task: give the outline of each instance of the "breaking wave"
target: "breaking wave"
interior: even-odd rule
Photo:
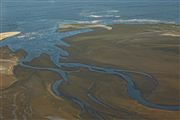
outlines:
[[[155,23],[162,23],[175,24],[175,22],[171,22],[158,20],[148,19],[130,19],[122,20],[124,19],[120,19],[118,20],[113,20],[113,22],[118,23],[127,23],[131,24],[136,23],[145,23],[143,24],[152,23],[152,24]]]

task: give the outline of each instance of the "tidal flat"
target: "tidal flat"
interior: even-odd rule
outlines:
[[[13,119],[46,120],[92,120],[96,119],[115,120],[153,120],[168,119],[179,120],[179,110],[173,110],[165,106],[179,106],[180,102],[180,98],[179,94],[180,90],[179,85],[180,76],[179,71],[179,49],[180,37],[178,36],[180,29],[179,25],[163,24],[118,24],[116,25],[112,25],[112,30],[108,30],[100,28],[93,29],[94,31],[73,36],[65,39],[64,41],[70,43],[69,47],[63,48],[68,51],[70,55],[65,59],[60,59],[61,67],[55,65],[47,54],[43,54],[29,62],[22,64],[12,64],[14,66],[9,78],[7,79],[14,79],[7,86],[1,76],[1,86],[6,86],[1,89],[1,95],[0,99],[2,104],[0,110],[0,117],[9,120]],[[17,60],[27,55],[23,50],[14,53],[7,47],[3,47],[0,52],[1,54],[1,59],[6,59],[13,60],[17,63]],[[137,98],[130,94],[130,91],[128,79],[124,80],[124,75],[128,75],[133,81],[133,84],[138,91],[142,94]],[[60,81],[64,77],[58,74],[58,70],[66,71],[68,75],[67,81]],[[6,76],[6,72],[0,71],[2,76]],[[149,102],[141,102],[142,98]],[[2,65],[6,66],[4,62]],[[136,91],[135,94],[139,95]]]

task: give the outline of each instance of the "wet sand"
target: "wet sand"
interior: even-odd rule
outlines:
[[[2,89],[0,99],[2,104],[0,108],[0,117],[7,120],[14,119],[25,119],[32,120],[36,119],[41,120],[62,119],[69,120],[91,120],[103,118],[109,120],[113,119],[117,120],[121,119],[126,120],[151,120],[168,119],[178,120],[180,112],[178,111],[164,110],[152,108],[139,104],[138,102],[129,97],[127,90],[127,82],[116,76],[90,71],[86,68],[64,67],[62,69],[69,72],[68,82],[62,83],[58,90],[64,93],[66,97],[61,97],[54,94],[53,87],[54,83],[62,79],[57,73],[44,69],[33,69],[15,64],[13,64],[13,70],[11,76],[17,80],[5,88],[7,89]],[[63,48],[69,51],[70,55],[67,59],[61,60],[61,63],[76,62],[105,67],[117,68],[127,70],[145,72],[153,75],[156,79],[155,81],[137,73],[129,73],[133,79],[136,86],[143,94],[144,98],[155,103],[166,105],[179,105],[179,42],[179,37],[161,35],[164,33],[175,31],[179,31],[179,26],[173,25],[163,25],[112,25],[113,30],[108,31],[104,29],[95,29],[95,31],[74,36],[64,40],[72,45],[68,48]],[[26,64],[31,66],[35,66],[41,68],[51,68],[60,69],[55,65],[53,64],[48,55],[44,54]],[[27,54],[23,50],[13,53],[7,48],[1,48],[0,54],[3,54],[1,59],[8,59],[15,58],[19,59]],[[85,109],[90,111],[82,111],[81,107],[76,104],[67,97],[68,96],[73,96],[81,100],[86,104]],[[3,79],[3,84],[5,83]]]

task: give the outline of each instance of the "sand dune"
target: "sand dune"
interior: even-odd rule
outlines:
[[[0,33],[0,40],[3,40],[9,37],[10,37],[20,34],[20,32],[2,32],[4,33]]]

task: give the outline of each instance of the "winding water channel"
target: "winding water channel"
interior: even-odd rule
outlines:
[[[134,100],[138,102],[138,103],[151,108],[167,110],[175,111],[180,110],[180,106],[170,106],[157,104],[147,100],[143,98],[140,90],[138,90],[133,81],[134,81],[132,77],[131,78],[130,73],[134,73],[142,75],[147,77],[151,80],[157,81],[152,76],[146,73],[141,72],[137,71],[131,71],[119,69],[101,67],[80,63],[63,63],[58,61],[68,56],[69,54],[68,52],[58,47],[57,46],[57,45],[61,46],[65,46],[67,47],[70,45],[63,41],[64,38],[72,36],[81,33],[83,33],[91,31],[93,31],[89,29],[79,30],[68,32],[59,33],[55,32],[50,29],[47,31],[41,31],[37,34],[32,35],[37,39],[33,39],[29,40],[28,41],[27,36],[23,36],[26,34],[20,34],[22,35],[16,37],[7,39],[7,40],[1,42],[0,47],[7,46],[14,52],[18,51],[18,50],[22,49],[28,54],[18,62],[20,66],[32,69],[41,70],[46,70],[58,73],[59,75],[62,79],[53,83],[51,87],[51,89],[56,96],[61,97],[70,101],[77,105],[81,108],[82,112],[84,111],[89,113],[95,117],[101,119],[105,119],[101,113],[93,108],[87,103],[79,98],[78,97],[67,94],[62,91],[61,90],[61,85],[66,82],[68,81],[68,77],[70,73],[70,72],[63,70],[64,67],[69,68],[74,68],[79,69],[83,68],[87,69],[92,72],[100,73],[117,76],[122,80],[126,81],[127,85],[128,95]],[[25,64],[25,62],[29,62],[33,59],[40,56],[40,55],[44,53],[50,56],[51,60],[58,68],[48,68],[42,67],[32,66]],[[105,103],[92,94],[88,92],[87,96],[98,104],[108,108],[115,109],[110,105],[106,103]]]

